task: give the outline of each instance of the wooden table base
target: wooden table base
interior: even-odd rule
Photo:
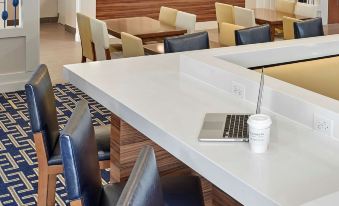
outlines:
[[[141,148],[146,145],[150,145],[154,148],[157,161],[158,168],[161,176],[172,175],[195,175],[200,176],[201,180],[205,204],[207,206],[215,205],[226,206],[241,205],[241,204],[225,193],[216,187],[211,183],[170,154],[165,150],[115,115],[112,113],[111,120],[111,131],[112,133],[110,145],[111,155],[110,154],[111,164],[111,169],[110,176],[111,182],[119,182],[123,180],[127,180],[130,174]]]

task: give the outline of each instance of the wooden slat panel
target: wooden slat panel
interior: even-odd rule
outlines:
[[[198,16],[198,21],[208,21],[216,19],[215,14],[215,7],[214,5],[216,1],[230,4],[240,6],[244,6],[246,0],[184,0],[142,0],[144,1],[136,0],[96,0],[96,6],[97,18],[102,19],[109,19],[130,17],[143,16],[147,16],[158,20],[159,11],[161,6],[166,6],[178,9],[179,10],[195,14]]]

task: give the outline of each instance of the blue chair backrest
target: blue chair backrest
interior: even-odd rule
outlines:
[[[243,45],[261,43],[270,42],[271,40],[270,26],[268,25],[263,25],[261,26],[257,26],[243,29],[237,30],[235,32],[235,37],[236,45]]]
[[[64,175],[65,177],[67,194],[70,201],[81,199],[84,205],[85,206],[95,206],[99,204],[102,188],[100,170],[99,166],[97,149],[93,125],[87,102],[84,100],[78,102],[77,106],[64,129],[61,133],[60,142],[63,165],[64,165]]]
[[[294,34],[296,39],[303,38],[313,37],[320,36],[324,36],[324,34],[322,20],[321,18],[314,18],[312,19],[306,20],[298,22],[294,22]]]
[[[57,114],[56,109],[55,98],[51,81],[46,65],[42,64],[36,70],[33,74],[31,78],[25,86],[26,98],[30,119],[30,121],[33,133],[41,132],[43,136],[44,140],[45,149],[47,154],[47,159],[51,156],[54,149],[59,139],[59,127],[57,119]]]
[[[188,51],[205,49],[209,49],[209,40],[208,33],[206,32],[201,32],[197,33],[190,34],[174,37],[164,38],[164,47],[165,53],[170,53]]]
[[[117,204],[119,206],[127,206],[125,205],[134,206],[164,206],[162,190],[158,171],[155,157],[154,150],[149,146],[147,146],[142,149],[134,166],[132,172],[124,189],[121,195]]]

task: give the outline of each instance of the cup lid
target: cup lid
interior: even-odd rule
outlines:
[[[266,128],[271,126],[272,122],[271,118],[270,117],[270,116],[263,114],[253,114],[255,115],[251,115],[248,119],[247,123],[251,126],[261,128]]]

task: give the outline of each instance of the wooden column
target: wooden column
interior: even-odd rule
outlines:
[[[174,175],[194,175],[199,176],[201,180],[205,204],[206,206],[219,205],[227,206],[240,205],[237,201],[217,188],[211,183],[170,154],[165,150],[148,138],[112,113],[111,120],[111,131],[112,133],[110,145],[111,154],[110,157],[111,171],[110,176],[111,182],[118,182],[127,180],[135,163],[140,150],[143,146],[148,145],[152,146],[154,148],[157,161],[158,168],[161,176]]]
[[[330,24],[339,23],[339,0],[328,0],[328,23]]]

